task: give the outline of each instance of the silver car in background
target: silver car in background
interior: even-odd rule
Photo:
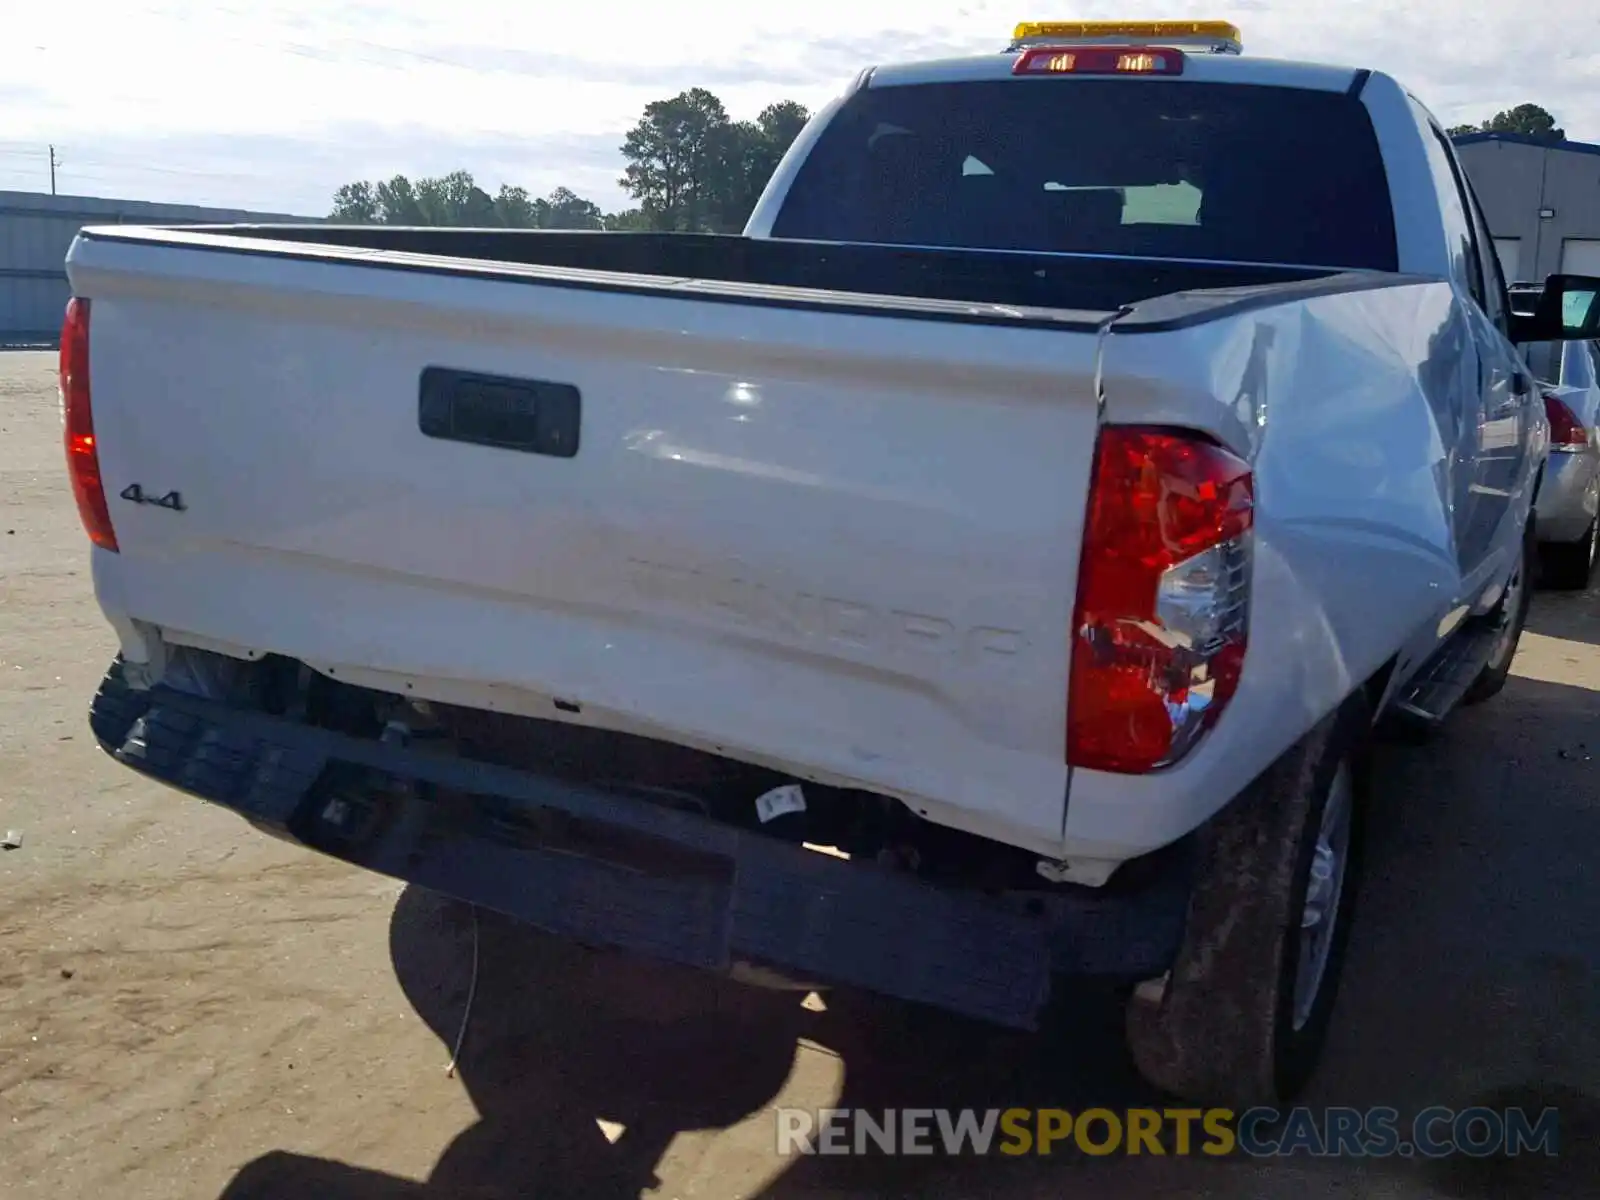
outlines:
[[[1582,589],[1589,585],[1600,548],[1600,341],[1559,342],[1535,343],[1523,347],[1527,363],[1542,392],[1550,431],[1550,452],[1536,502],[1536,530],[1540,546],[1542,583],[1549,588]],[[1519,282],[1508,289],[1513,312],[1530,314],[1543,285]]]
[[[1542,578],[1546,586],[1567,589],[1585,589],[1591,579],[1600,543],[1596,520],[1600,512],[1600,343],[1575,341],[1563,343],[1536,343],[1525,348],[1528,365],[1540,384],[1550,428],[1550,453],[1536,502],[1537,534],[1540,543]]]

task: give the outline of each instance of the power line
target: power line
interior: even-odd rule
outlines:
[[[265,181],[279,178],[275,173],[263,171],[220,171],[177,166],[156,165],[133,157],[90,153],[85,155],[74,154],[72,160],[74,168],[70,175],[75,178],[92,178],[109,172],[115,175],[138,174],[153,174],[173,177],[243,182]],[[48,167],[54,180],[56,169],[66,165],[66,160],[54,144],[42,149],[34,148],[8,149],[0,142],[0,162],[16,159],[29,160]],[[10,173],[22,174],[27,172],[14,168]]]
[[[10,150],[0,149],[0,159],[11,158],[18,158],[30,160],[28,169],[8,172],[35,178],[34,172],[41,166],[47,167],[50,182],[51,194],[56,194],[56,167],[62,163],[56,153],[54,145],[49,145],[44,149],[34,146],[26,149]]]

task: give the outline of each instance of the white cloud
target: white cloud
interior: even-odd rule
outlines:
[[[16,4],[6,15],[0,49],[0,188],[42,189],[48,182],[47,145],[59,147],[61,191],[318,213],[335,187],[353,178],[468,168],[489,186],[512,181],[543,192],[563,183],[609,207],[620,205],[618,143],[647,102],[697,84],[709,87],[740,117],[784,96],[821,104],[870,62],[999,49],[1017,18],[1130,16],[1127,0],[1052,6],[1031,0],[826,0],[769,7],[727,0],[615,0],[587,5],[505,0],[77,0],[69,5]],[[1377,0],[1231,0],[1167,0],[1130,6],[1140,15],[1224,17],[1242,25],[1249,54],[1340,62],[1392,71],[1446,121],[1476,120],[1526,100],[1550,107],[1574,138],[1600,141],[1600,18],[1588,0],[1415,0],[1406,8]]]

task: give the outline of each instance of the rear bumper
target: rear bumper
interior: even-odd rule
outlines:
[[[1151,978],[1169,967],[1182,934],[1188,888],[1178,865],[1135,890],[1053,893],[1038,913],[1018,899],[937,887],[869,863],[844,860],[696,815],[526,772],[348,736],[162,688],[135,692],[114,664],[91,705],[91,725],[100,745],[123,765],[226,808],[260,827],[346,861],[510,915],[561,936],[720,972],[747,961],[790,975],[864,989],[1013,1027],[1035,1028],[1055,975]]]
[[[1536,504],[1537,533],[1540,543],[1576,542],[1584,537],[1600,509],[1600,455],[1592,447],[1579,453],[1553,452],[1548,457]]]

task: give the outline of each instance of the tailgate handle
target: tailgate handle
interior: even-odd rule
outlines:
[[[570,384],[493,376],[430,366],[421,375],[418,422],[421,432],[430,437],[562,458],[575,457],[579,441],[581,402],[579,390]]]

